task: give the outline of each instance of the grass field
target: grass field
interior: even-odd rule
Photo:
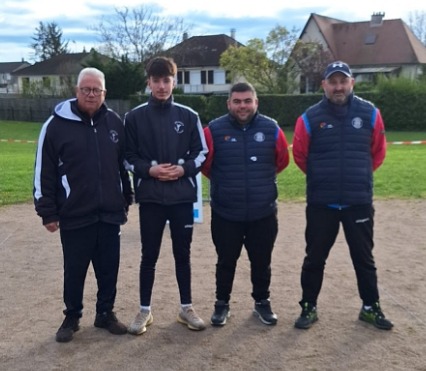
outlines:
[[[38,123],[0,121],[0,206],[25,202],[32,200],[32,180],[37,138],[42,124]],[[386,159],[383,165],[375,172],[375,197],[382,199],[396,198],[400,199],[415,198],[426,198],[426,145],[389,145]],[[303,201],[305,189],[304,176],[298,169],[292,160],[289,167],[278,176],[279,200]],[[426,140],[426,132],[387,132],[387,138],[389,142],[398,141],[405,141]],[[207,181],[203,178],[203,196],[207,198]],[[289,129],[285,132],[290,144],[292,140],[292,133]]]

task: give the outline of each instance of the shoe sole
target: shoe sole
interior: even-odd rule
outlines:
[[[184,324],[190,329],[194,331],[200,331],[205,329],[205,326],[201,327],[196,327],[190,324],[189,322],[182,318],[181,317],[179,314],[177,317],[177,321],[180,323]]]
[[[94,322],[94,327],[104,329],[106,330],[112,334],[117,335],[123,335],[127,333],[128,332],[127,328],[124,328],[117,331],[115,330],[111,330],[108,326],[104,324]]]
[[[221,322],[216,322],[210,321],[211,325],[216,327],[220,327],[225,325],[227,323],[227,319],[230,318],[231,314],[229,310],[223,321]]]
[[[253,313],[255,317],[259,318],[259,319],[263,324],[268,325],[276,325],[277,323],[277,319],[274,321],[272,322],[265,320],[254,308]]]
[[[66,343],[72,341],[74,336],[75,332],[79,331],[80,327],[78,325],[77,327],[73,329],[73,333],[69,339],[63,339],[59,337],[59,339],[56,334],[55,338],[56,342],[62,343]]]
[[[359,316],[359,320],[366,323],[371,325],[377,328],[377,329],[384,330],[391,330],[393,327],[393,325],[389,327],[387,326],[382,326],[368,320],[363,318],[364,317]]]
[[[139,331],[137,330],[131,329],[131,327],[130,326],[127,330],[127,332],[133,335],[141,335],[147,331],[146,325],[147,327],[153,323],[153,316],[151,315],[147,322],[145,326],[142,327]]]
[[[297,324],[297,321],[294,325],[294,327],[299,329],[303,329],[305,330],[311,328],[314,323],[318,321],[318,317],[315,317],[310,323],[304,326],[300,325]]]

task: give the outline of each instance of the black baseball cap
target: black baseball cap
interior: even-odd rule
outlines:
[[[344,74],[349,77],[352,77],[352,73],[350,68],[347,63],[340,61],[336,61],[334,62],[329,64],[325,70],[324,75],[324,79],[328,79],[331,75],[337,72],[343,73]]]

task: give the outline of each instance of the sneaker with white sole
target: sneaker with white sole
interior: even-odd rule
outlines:
[[[261,322],[267,325],[276,325],[278,319],[276,314],[272,311],[271,306],[270,300],[269,299],[265,299],[258,302],[255,302],[254,311],[253,309],[253,314],[260,319]]]
[[[181,309],[178,315],[177,320],[179,322],[183,324],[186,324],[189,329],[197,331],[203,330],[207,327],[206,326],[203,320],[196,314],[195,310],[191,307],[186,307]]]
[[[135,335],[140,335],[147,331],[146,326],[148,326],[153,323],[153,319],[152,312],[149,310],[141,310],[136,316],[134,320],[130,325],[128,329],[128,333]]]
[[[211,318],[211,322],[212,326],[223,326],[226,324],[227,320],[230,316],[230,308],[229,303],[222,300],[219,300],[215,302],[214,311]]]

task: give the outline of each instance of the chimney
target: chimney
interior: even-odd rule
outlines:
[[[376,12],[378,13],[373,13],[371,17],[370,27],[377,27],[382,25],[385,14],[384,12]]]
[[[236,34],[236,30],[235,28],[231,28],[230,33],[230,37],[234,39],[235,41]]]
[[[189,33],[185,32],[184,31],[182,41],[186,41],[188,38],[188,34]]]

